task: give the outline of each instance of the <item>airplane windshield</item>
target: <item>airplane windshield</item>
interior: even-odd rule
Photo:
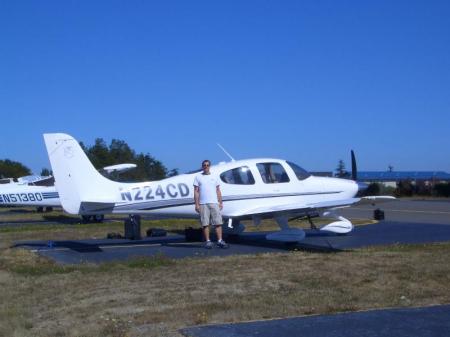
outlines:
[[[288,161],[286,163],[290,166],[296,175],[299,180],[303,180],[311,176],[311,174],[296,164]]]

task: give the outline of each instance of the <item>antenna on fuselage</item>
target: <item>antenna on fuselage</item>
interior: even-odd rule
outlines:
[[[217,144],[222,150],[231,160],[233,162],[236,160],[226,151],[224,147],[222,147],[218,142]]]

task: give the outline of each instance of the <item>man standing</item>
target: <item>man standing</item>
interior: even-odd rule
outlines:
[[[228,245],[222,240],[222,217],[220,213],[223,207],[219,181],[216,176],[212,175],[210,172],[210,166],[211,164],[209,160],[204,160],[202,163],[202,172],[195,177],[194,182],[194,191],[195,209],[200,215],[200,220],[202,225],[204,237],[206,241],[205,248],[210,249],[212,248],[212,244],[210,240],[210,235],[209,228],[210,222],[215,228],[216,234],[218,239],[217,244],[219,248],[228,248]]]

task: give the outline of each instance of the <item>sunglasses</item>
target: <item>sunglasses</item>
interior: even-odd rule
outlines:
[[[208,167],[211,165],[209,164],[202,164],[202,167]]]

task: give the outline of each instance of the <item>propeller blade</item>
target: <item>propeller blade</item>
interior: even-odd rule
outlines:
[[[355,155],[353,150],[351,150],[351,157],[352,175],[352,180],[356,181],[357,179],[357,167],[356,162]]]
[[[351,154],[352,170],[352,180],[356,182],[358,185],[358,193],[362,193],[368,188],[368,184],[364,182],[361,182],[357,181],[357,167],[355,155],[353,150],[351,150]]]

